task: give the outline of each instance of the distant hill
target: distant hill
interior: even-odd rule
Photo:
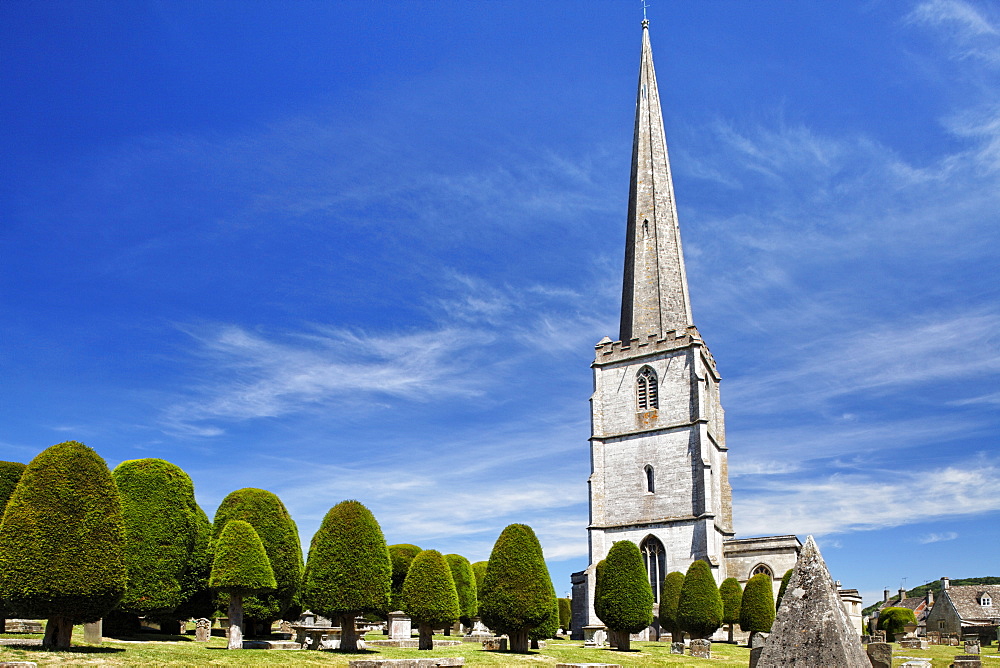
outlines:
[[[1000,577],[990,576],[971,578],[959,579],[950,579],[950,586],[982,585],[993,585],[1000,584]],[[924,597],[929,589],[937,596],[941,590],[941,583],[939,579],[916,587],[906,592],[908,597]],[[862,612],[863,615],[868,615],[877,610],[882,604],[881,600],[867,607]],[[890,601],[898,601],[898,594],[890,598]]]

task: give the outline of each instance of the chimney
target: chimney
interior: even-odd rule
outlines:
[[[899,597],[900,602],[907,598],[907,593],[905,589],[901,587],[898,591]]]
[[[842,589],[842,584],[840,580],[836,580],[835,583],[835,587],[838,591]]]
[[[934,603],[934,595],[932,590],[928,588],[926,595],[926,605],[928,609],[932,607]]]
[[[888,602],[890,599],[890,591],[888,588],[884,589],[884,602]]]
[[[947,577],[943,577],[939,580],[941,581],[942,590],[948,590],[949,588],[950,583],[950,579]]]

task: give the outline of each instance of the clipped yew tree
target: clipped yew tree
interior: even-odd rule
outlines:
[[[560,626],[563,630],[565,632],[569,633],[571,629],[572,615],[572,606],[571,599],[567,598],[558,598],[559,612],[559,618]]]
[[[182,602],[174,611],[173,616],[179,620],[211,617],[216,608],[212,590],[208,586],[212,566],[213,556],[210,549],[210,544],[213,531],[212,525],[204,511],[196,504],[195,509],[195,539],[181,583],[183,593]]]
[[[460,621],[467,627],[471,629],[473,618],[478,614],[478,599],[476,582],[471,563],[464,556],[456,554],[449,554],[444,556],[448,563],[459,599],[460,611]]]
[[[553,609],[543,622],[529,631],[530,649],[540,649],[539,641],[556,637],[559,629],[559,610],[558,601],[553,588]]]
[[[459,619],[461,611],[460,602],[449,563],[441,553],[435,550],[423,550],[413,559],[404,582],[402,590],[403,609],[418,626],[419,637],[418,650],[433,650],[433,629],[450,626]]]
[[[636,544],[627,540],[614,542],[605,559],[601,575],[598,581],[599,587],[595,592],[595,606],[601,600],[600,618],[609,629],[617,634],[617,646],[620,651],[630,651],[630,634],[639,632],[652,624],[652,608],[654,600],[648,577],[640,550]]]
[[[389,546],[392,570],[391,590],[392,594],[390,610],[402,610],[402,588],[410,566],[415,557],[423,550],[419,547],[411,544],[397,544]]]
[[[6,506],[7,502],[26,467],[23,463],[0,461],[0,518],[2,518],[3,510]],[[6,609],[3,599],[0,599],[0,630],[4,629],[7,617],[13,612]]]
[[[275,589],[277,583],[263,543],[251,524],[242,520],[232,520],[226,524],[214,546],[214,556],[209,584],[212,589],[229,594],[228,608],[229,626],[228,649],[243,649],[243,600],[245,596]]]
[[[742,589],[737,578],[731,577],[724,580],[720,586],[719,591],[723,604],[723,608],[722,623],[728,626],[728,642],[734,643],[734,627],[739,621],[742,596]]]
[[[28,464],[7,503],[0,529],[0,598],[21,617],[47,619],[43,644],[47,649],[67,649],[70,645],[73,624],[97,621],[120,602],[126,587],[125,535],[118,492],[104,460],[88,447],[75,440],[48,447]]]
[[[781,580],[781,584],[780,584],[775,605],[776,609],[780,607],[781,601],[787,588],[790,579],[794,569],[790,569],[786,571]]]
[[[903,607],[888,607],[881,610],[878,616],[877,629],[886,631],[886,638],[890,643],[897,633],[904,633],[906,624],[917,624],[913,610]]]
[[[775,616],[772,579],[767,573],[760,573],[751,577],[746,584],[743,592],[739,617],[740,630],[751,634],[756,632],[765,633],[770,632]]]
[[[126,563],[128,578],[126,593],[119,607],[123,612],[174,622],[176,612],[182,604],[208,589],[207,574],[199,560],[203,561],[204,555],[198,553],[204,538],[202,522],[204,514],[195,501],[193,484],[189,476],[177,466],[160,458],[123,461],[111,472],[121,499],[126,538]],[[193,570],[201,570],[202,581],[190,578]]]
[[[679,642],[683,640],[683,633],[680,628],[677,617],[677,609],[685,577],[683,573],[674,570],[666,575],[662,584],[659,608],[659,619],[661,628],[670,633],[672,642]]]
[[[488,561],[480,561],[472,563],[472,568],[476,583],[477,593],[477,599],[480,603],[482,600],[482,587],[488,565]]]
[[[359,501],[350,500],[339,503],[329,510],[311,543],[301,598],[304,606],[323,616],[338,619],[342,631],[340,652],[358,652],[358,636],[355,629],[355,617],[365,613],[381,613],[387,610],[390,602],[392,567],[390,555],[382,532],[372,513]]]
[[[253,526],[264,546],[271,564],[277,585],[273,591],[246,596],[243,603],[247,624],[247,630],[257,635],[269,633],[274,620],[284,618],[294,600],[302,578],[302,551],[296,524],[277,495],[269,491],[256,488],[244,488],[232,492],[224,498],[216,512],[213,522],[213,540],[217,540],[225,525],[232,520],[243,520]],[[225,606],[225,600],[220,600],[218,605]]]
[[[483,582],[483,590],[480,602],[480,614],[485,624],[496,633],[509,635],[511,652],[527,653],[529,649],[528,633],[531,629],[543,623],[552,611],[554,594],[540,544],[531,528],[523,524],[511,524],[502,531],[492,550]]]
[[[708,563],[700,559],[693,562],[686,572],[677,608],[677,619],[681,629],[689,634],[694,639],[710,637],[721,625],[723,609],[721,597]]]

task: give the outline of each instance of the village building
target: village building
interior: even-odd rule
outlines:
[[[968,635],[978,635],[982,638],[996,638],[1000,624],[1000,585],[972,585],[950,586],[949,577],[941,578],[942,589],[926,619],[926,630],[945,634]]]
[[[900,588],[896,597],[891,596],[889,588],[884,590],[883,602],[874,616],[877,619],[879,613],[887,607],[904,607],[913,611],[918,624],[917,635],[925,637],[927,629],[926,620],[934,604],[934,594],[932,590],[928,589],[925,596],[908,597],[905,588]]]
[[[733,517],[724,416],[720,398],[721,377],[714,359],[693,320],[657,82],[651,52],[648,21],[643,21],[640,71],[637,92],[619,339],[604,338],[597,344],[593,372],[591,456],[589,538],[589,568],[573,575],[573,637],[581,638],[585,627],[601,625],[593,610],[595,569],[615,541],[631,540],[643,553],[654,598],[658,603],[663,576],[672,571],[684,572],[695,559],[709,563],[717,584],[731,576],[744,583],[755,573],[767,573],[776,593],[783,574],[794,566],[802,543],[793,535],[736,539]],[[659,632],[655,624],[641,638]]]

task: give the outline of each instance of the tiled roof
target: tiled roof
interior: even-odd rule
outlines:
[[[970,585],[966,586],[953,586],[948,589],[948,595],[963,621],[982,620],[987,620],[991,618],[1000,618],[1000,585]],[[989,594],[993,604],[989,607],[984,607],[979,604],[983,593]]]

